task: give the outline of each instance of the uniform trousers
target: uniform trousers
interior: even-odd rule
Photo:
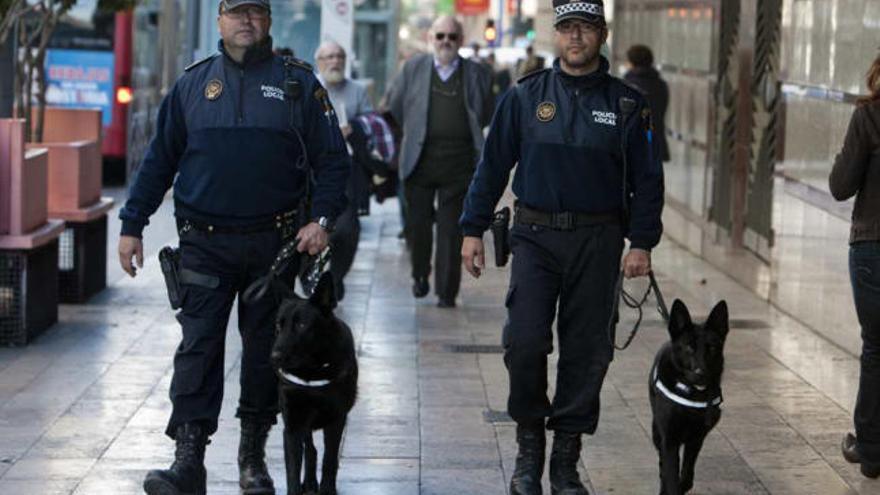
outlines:
[[[547,429],[578,433],[594,434],[598,423],[601,387],[613,354],[612,337],[608,331],[623,245],[623,235],[619,224],[588,225],[565,231],[542,226],[515,223],[511,231],[512,267],[510,285],[505,302],[508,318],[503,331],[504,362],[508,370],[510,387],[508,412],[518,424],[533,424],[547,419]],[[547,357],[553,350],[552,326],[556,318],[559,352],[555,395],[551,403],[547,396],[548,374]]]
[[[225,372],[225,341],[227,324],[233,304],[238,296],[238,320],[242,346],[240,381],[241,392],[236,417],[275,424],[278,411],[277,380],[269,359],[274,339],[274,321],[279,299],[271,292],[258,301],[246,302],[239,298],[251,283],[266,274],[282,245],[281,237],[278,231],[242,234],[224,233],[209,233],[197,230],[188,230],[180,235],[181,268],[217,279],[218,284],[181,284],[182,306],[177,316],[182,328],[182,338],[174,357],[174,370],[170,390],[170,396],[173,408],[166,432],[172,439],[177,426],[194,421],[203,424],[209,435],[216,431],[223,395]],[[297,274],[297,266],[290,266],[288,273]]]

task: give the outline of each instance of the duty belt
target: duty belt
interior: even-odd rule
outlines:
[[[515,223],[525,225],[536,225],[546,227],[557,230],[572,230],[578,227],[594,225],[620,223],[621,217],[619,212],[597,213],[586,213],[570,212],[550,213],[532,209],[519,205],[515,206],[515,214],[514,219]]]
[[[275,215],[273,218],[264,220],[256,223],[240,225],[217,225],[186,218],[178,218],[178,231],[182,234],[190,230],[195,230],[208,233],[223,234],[247,234],[263,232],[275,230],[283,230],[290,227],[297,219],[297,209]]]

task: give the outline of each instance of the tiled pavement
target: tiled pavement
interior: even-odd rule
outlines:
[[[515,454],[514,427],[505,417],[506,375],[497,347],[504,314],[501,303],[506,289],[507,271],[492,268],[479,282],[466,280],[458,310],[437,309],[432,298],[416,301],[411,298],[404,246],[397,239],[397,214],[393,204],[378,208],[364,223],[363,239],[339,314],[352,326],[357,340],[361,370],[359,403],[354,408],[344,442],[340,487],[343,495],[504,494]],[[120,280],[85,306],[63,306],[59,324],[27,348],[0,349],[0,494],[138,494],[145,470],[169,464],[173,445],[162,434],[169,412],[168,390],[172,356],[180,331],[167,304],[155,256],[143,271],[135,280]],[[849,427],[858,371],[858,359],[769,306],[709,266],[667,240],[655,253],[655,265],[667,299],[684,298],[694,313],[704,315],[720,297],[728,300],[735,323],[727,344],[724,415],[718,428],[710,435],[699,461],[694,494],[880,494],[880,482],[865,480],[839,457],[838,440]],[[633,347],[617,354],[603,392],[602,418],[597,436],[585,440],[583,474],[600,494],[652,494],[658,491],[656,457],[651,442],[646,380],[653,353],[667,337],[655,313],[651,311]],[[237,422],[233,416],[237,399],[239,343],[233,322],[227,343],[226,396],[219,430],[208,449],[209,494],[237,494]],[[280,493],[284,493],[280,428],[275,428],[270,438],[269,461]],[[146,233],[154,238],[171,238],[167,225]]]

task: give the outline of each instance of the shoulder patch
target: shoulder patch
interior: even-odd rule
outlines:
[[[309,72],[314,72],[313,66],[302,60],[291,56],[285,56],[284,61],[285,65],[296,67],[303,69]]]
[[[543,68],[545,69],[538,70],[525,75],[519,78],[515,83],[519,84],[523,82],[540,74],[544,74],[552,69],[547,68]]]
[[[213,54],[208,56],[191,64],[184,69],[186,73],[187,72],[200,65],[211,60],[220,54],[216,53]]]
[[[329,98],[329,96],[325,88],[324,88],[318,84],[318,87],[313,94],[314,98],[322,105],[323,110],[328,117],[335,115],[335,111]]]

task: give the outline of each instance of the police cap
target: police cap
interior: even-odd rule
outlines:
[[[606,25],[604,10],[604,5],[602,0],[553,0],[555,15],[554,26],[565,20],[576,19],[584,21],[593,24],[604,26]]]
[[[221,0],[219,6],[221,12],[228,10],[234,9],[241,6],[248,5],[252,5],[261,7],[265,9],[271,13],[271,9],[270,0]]]

